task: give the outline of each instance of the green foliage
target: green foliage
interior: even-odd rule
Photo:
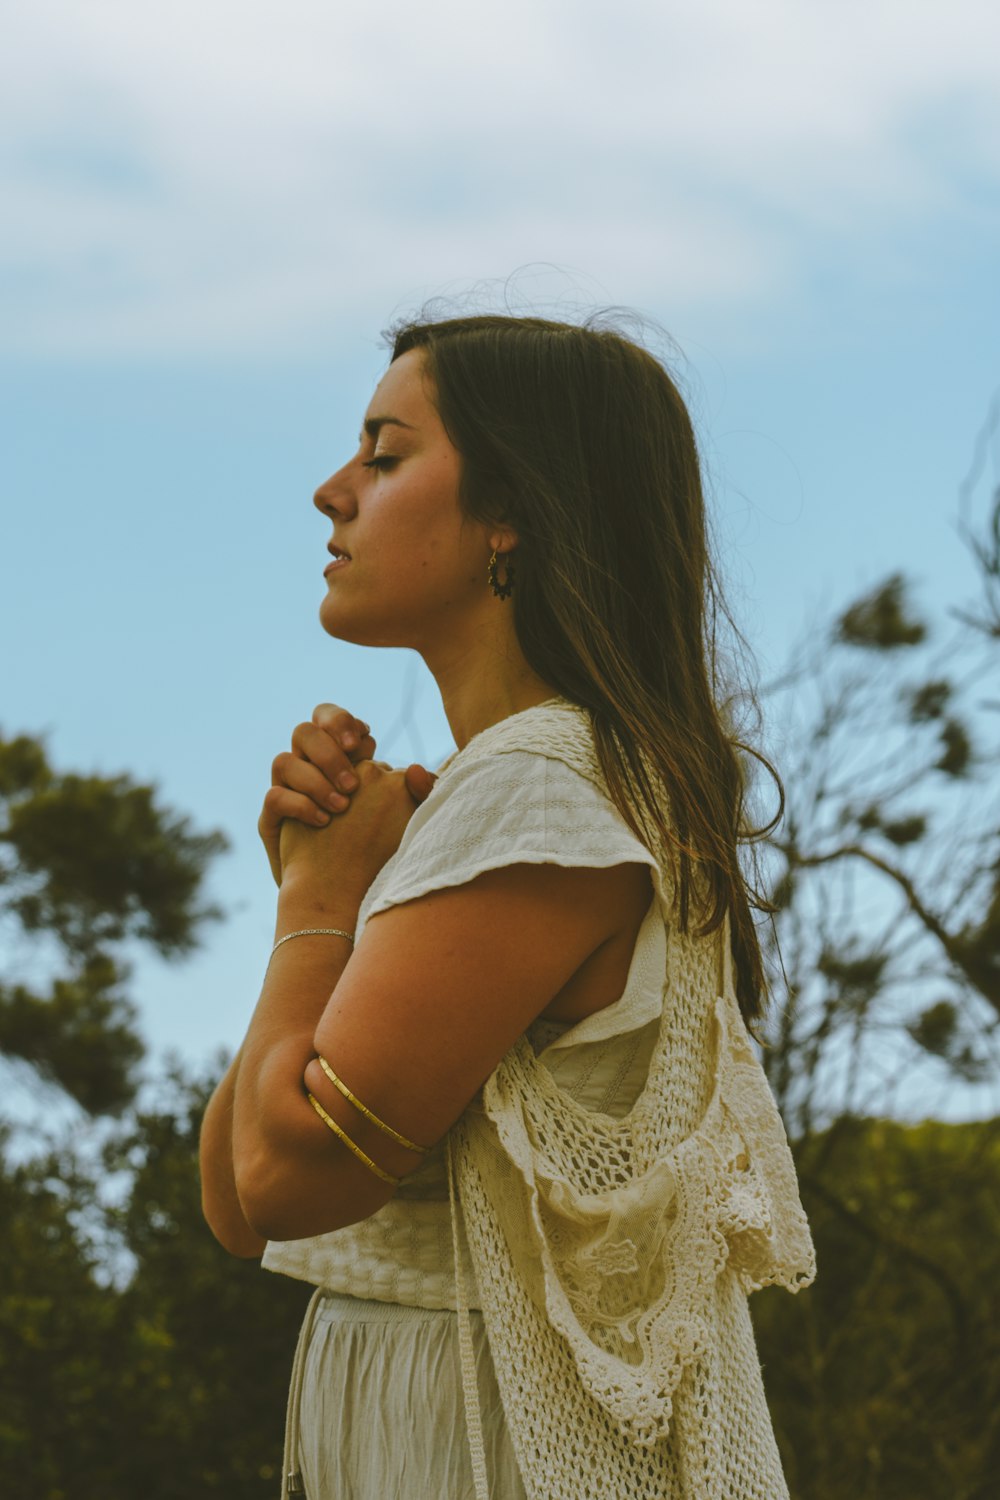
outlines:
[[[86,956],[131,936],[150,943],[167,956],[191,950],[199,922],[220,915],[218,908],[196,908],[194,902],[208,861],[227,846],[222,833],[193,834],[187,817],[171,816],[156,805],[154,787],[134,784],[128,777],[53,776],[46,768],[29,786],[5,795],[0,840],[17,860],[16,873],[6,869],[7,905],[28,931],[54,932],[69,951]]]
[[[956,1075],[976,1084],[989,1076],[989,1064],[965,1034],[961,1012],[952,1000],[938,1000],[920,1013],[916,1020],[908,1022],[907,1030],[919,1046],[948,1062]]]
[[[214,1241],[201,1216],[196,1141],[209,1084],[185,1079],[176,1069],[166,1081],[169,1101],[122,1124],[104,1153],[103,1168],[88,1167],[72,1148],[0,1175],[0,1211],[5,1227],[4,1274],[0,1288],[0,1494],[30,1493],[42,1500],[172,1500],[181,1495],[225,1497],[229,1500],[274,1500],[280,1485],[283,1418],[294,1345],[310,1288],[230,1257]],[[103,1283],[95,1273],[94,1240],[134,1256],[134,1274],[122,1287]],[[129,1186],[123,1205],[103,1207],[99,1188],[107,1171],[124,1173]]]
[[[89,1113],[117,1115],[132,1101],[137,1084],[137,1068],[145,1052],[136,1030],[136,1008],[117,991],[121,976],[112,958],[102,954],[86,960],[78,972],[68,979],[55,979],[48,995],[40,997],[21,985],[0,985],[0,1051],[30,1061],[45,1080],[57,1083]]]
[[[868,1006],[880,990],[887,961],[887,954],[878,952],[859,952],[847,949],[835,950],[826,947],[819,953],[816,970],[836,987],[840,1005],[846,1013],[856,1013]]]
[[[46,1163],[0,1169],[0,1221],[3,1225],[3,1274],[0,1278],[0,1492],[13,1495],[26,1491],[48,1500],[113,1494],[115,1452],[121,1438],[116,1432],[114,1371],[109,1362],[115,1350],[119,1315],[117,1296],[95,1280],[93,1258],[78,1240],[72,1220],[70,1192],[65,1181],[52,1181]],[[87,1481],[74,1489],[73,1470]]]
[[[52,776],[41,742],[29,736],[22,735],[6,742],[0,737],[0,797],[5,799],[41,792],[51,784]]]
[[[890,650],[916,645],[925,639],[928,627],[908,610],[909,603],[906,597],[906,582],[902,574],[894,574],[845,610],[840,616],[835,628],[835,638],[846,644],[877,650]]]
[[[960,778],[968,773],[973,757],[973,748],[970,736],[964,724],[956,719],[948,719],[942,724],[940,734],[941,754],[934,767],[949,777]]]
[[[930,646],[930,630],[910,604],[911,586],[901,573],[893,575],[844,610],[830,627],[811,634],[771,691],[782,694],[786,819],[765,847],[775,920],[765,931],[772,1000],[765,1065],[788,1129],[799,1136],[836,1117],[892,1108],[893,1093],[913,1063],[963,1083],[983,1081],[996,1069],[1000,997],[1000,765],[996,737],[996,681],[995,576],[984,577],[990,603],[986,616],[950,609],[962,627]],[[992,566],[996,549],[964,532],[980,572]]]
[[[127,939],[145,941],[167,957],[187,953],[196,945],[202,924],[221,915],[217,908],[198,904],[198,895],[210,860],[227,846],[222,832],[196,833],[187,819],[159,806],[154,788],[121,775],[108,778],[55,773],[39,739],[24,735],[0,742],[0,912],[28,933],[57,938],[70,971],[54,977],[47,990],[0,982],[0,1051],[31,1063],[45,1080],[57,1083],[91,1114],[117,1114],[133,1098],[143,1047],[136,1031],[134,1008],[120,991],[127,974],[112,950]]]
[[[921,723],[941,718],[952,697],[953,691],[952,684],[946,679],[932,679],[906,692],[910,722]]]
[[[919,842],[925,835],[928,825],[928,820],[924,815],[912,814],[898,818],[887,820],[882,827],[882,831],[887,839],[898,847],[901,847]]]
[[[860,813],[854,814],[852,809],[845,808],[842,815],[842,824],[848,824],[853,818],[858,829],[864,832],[878,832],[896,846],[901,847],[918,842],[926,834],[929,821],[926,815],[913,813],[889,817],[877,803],[871,803]]]
[[[136,1411],[144,1441],[128,1454],[122,1495],[142,1494],[145,1500],[172,1500],[179,1494],[234,1496],[272,1500],[279,1487],[284,1413],[293,1352],[304,1307],[313,1288],[262,1271],[258,1262],[233,1259],[216,1242],[202,1219],[197,1154],[201,1118],[215,1079],[188,1085],[177,1070],[167,1081],[172,1100],[166,1107],[143,1112],[106,1153],[107,1168],[133,1165],[133,1189],[114,1221],[138,1267],[122,1298],[123,1320],[134,1332],[135,1352],[122,1373],[123,1394]],[[183,1450],[178,1451],[177,1433],[184,1432]]]
[[[953,956],[983,995],[989,1000],[996,1012],[1000,1015],[1000,860],[988,872],[991,882],[987,904],[979,918],[963,926],[953,939]]]
[[[988,1500],[1000,1467],[1000,1287],[996,1274],[996,1247],[1000,1239],[1000,1120],[955,1126],[930,1121],[914,1126],[844,1117],[834,1127],[795,1148],[800,1182],[817,1249],[818,1276],[815,1285],[792,1299],[780,1289],[767,1289],[750,1299],[767,1392],[790,1488],[795,1500]]]

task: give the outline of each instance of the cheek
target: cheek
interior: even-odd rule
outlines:
[[[461,530],[459,516],[434,492],[428,493],[426,486],[414,487],[410,493],[399,492],[384,518],[384,528],[380,527],[383,547],[396,558],[405,557],[414,569],[426,568],[449,571],[460,565],[462,555],[471,540],[470,532]]]

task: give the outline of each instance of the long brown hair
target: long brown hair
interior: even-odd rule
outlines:
[[[679,923],[687,931],[694,890],[700,935],[714,931],[729,910],[739,1004],[748,1024],[764,1015],[765,973],[751,906],[770,910],[742,874],[738,847],[770,830],[746,826],[747,756],[769,764],[734,734],[718,679],[715,644],[716,616],[727,611],[710,553],[697,443],[685,403],[662,363],[596,315],[580,325],[531,317],[486,315],[396,323],[386,334],[394,359],[413,349],[422,350],[444,427],[462,459],[460,504],[471,521],[510,524],[518,533],[512,619],[521,649],[533,672],[590,713],[598,756],[614,803],[634,833],[647,842],[632,804],[636,797],[667,848],[674,850]],[[668,791],[672,827],[642,763],[641,749]]]

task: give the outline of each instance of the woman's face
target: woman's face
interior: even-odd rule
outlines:
[[[320,621],[330,635],[359,644],[432,649],[461,632],[489,598],[485,567],[491,552],[485,527],[464,522],[458,505],[461,457],[448,438],[432,399],[421,350],[411,350],[394,361],[380,382],[365,414],[358,452],[316,491],[313,504],[331,519],[335,541],[351,558],[326,574],[327,593],[320,607]]]

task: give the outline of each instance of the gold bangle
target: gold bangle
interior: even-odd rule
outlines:
[[[327,1112],[311,1092],[307,1092],[307,1097],[316,1112],[324,1122],[349,1148],[362,1163],[377,1176],[395,1187],[401,1184],[402,1179],[391,1175],[378,1166],[347,1134]]]
[[[352,1103],[359,1111],[383,1132],[408,1149],[423,1155],[428,1153],[432,1148],[418,1145],[393,1129],[378,1117],[356,1097],[334,1071],[328,1062],[322,1055],[318,1055],[317,1059],[323,1071],[348,1101]]]

